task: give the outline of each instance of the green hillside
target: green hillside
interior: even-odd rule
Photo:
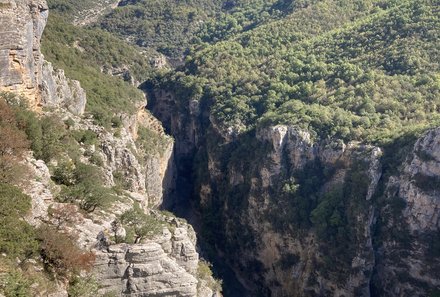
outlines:
[[[87,104],[86,111],[93,114],[101,123],[107,125],[110,121],[113,114],[121,111],[132,112],[136,106],[140,105],[144,99],[142,92],[132,85],[119,77],[115,77],[105,73],[114,69],[127,69],[131,77],[136,81],[143,81],[153,72],[148,58],[155,55],[153,51],[142,54],[140,49],[125,43],[107,32],[98,29],[77,27],[67,22],[63,16],[55,12],[51,14],[43,36],[42,49],[46,59],[54,64],[56,68],[64,69],[67,77],[78,80],[87,93]]]
[[[439,123],[438,108],[440,101],[439,53],[440,45],[439,31],[440,23],[437,1],[347,1],[325,0],[295,10],[289,15],[280,20],[274,21],[237,35],[233,38],[193,51],[182,70],[159,79],[158,85],[173,89],[185,99],[205,100],[211,107],[211,112],[224,127],[234,126],[237,131],[244,131],[263,125],[282,123],[295,125],[310,130],[315,136],[340,138],[348,140],[364,140],[372,142],[385,142],[409,130],[422,129]]]
[[[142,47],[154,48],[164,54],[173,58],[179,58],[189,47],[202,41],[211,43],[222,40],[266,22],[271,19],[282,16],[291,8],[307,1],[296,1],[294,5],[288,1],[241,0],[234,1],[216,0],[189,0],[185,1],[169,0],[164,1],[150,0],[125,0],[120,3],[119,7],[101,19],[100,27]]]

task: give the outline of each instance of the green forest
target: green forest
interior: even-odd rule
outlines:
[[[357,140],[375,143],[386,143],[404,134],[422,130],[439,123],[440,79],[438,75],[440,43],[437,29],[440,25],[438,3],[433,0],[411,1],[360,0],[246,1],[162,1],[140,0],[122,1],[117,9],[101,18],[97,24],[87,28],[77,28],[65,21],[64,15],[75,8],[69,1],[51,0],[50,4],[54,11],[45,33],[44,51],[46,56],[70,76],[81,81],[89,96],[89,111],[97,114],[110,107],[117,108],[140,97],[134,89],[118,80],[102,75],[100,69],[128,65],[133,76],[141,82],[148,78],[155,86],[173,89],[182,100],[198,100],[206,102],[215,118],[225,129],[231,127],[239,133],[263,126],[283,123],[309,130],[315,137],[334,137],[346,140]],[[157,51],[174,59],[186,53],[185,65],[172,72],[155,71],[147,61]],[[106,31],[132,42],[131,47]]]
[[[206,100],[211,107],[211,112],[225,128],[232,127],[240,133],[256,127],[281,123],[297,126],[310,131],[314,136],[366,141],[376,143],[386,143],[404,133],[425,129],[438,123],[440,80],[438,75],[440,43],[438,28],[440,24],[438,5],[433,1],[319,1],[304,8],[295,10],[289,15],[280,20],[275,20],[213,44],[202,43],[195,46],[187,58],[185,66],[174,73],[165,75],[157,80],[157,85],[172,88],[179,94],[190,94],[187,99]]]

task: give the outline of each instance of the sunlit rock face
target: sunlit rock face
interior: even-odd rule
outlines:
[[[42,82],[42,71],[43,57],[40,50],[40,41],[48,16],[48,7],[46,1],[42,0],[0,0],[0,91],[9,91],[24,96],[28,101],[31,108],[35,109],[39,106],[41,101],[40,86]]]
[[[438,276],[440,272],[440,218],[440,127],[428,131],[418,140],[402,165],[399,174],[391,176],[386,186],[385,195],[386,204],[382,211],[380,230],[381,240],[378,248],[376,289],[382,296],[428,296],[440,287],[440,280]]]

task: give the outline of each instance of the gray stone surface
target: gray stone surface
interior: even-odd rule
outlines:
[[[3,0],[0,7],[0,91],[10,91],[23,96],[28,100],[29,104],[32,108],[36,108],[40,103],[41,99],[39,87],[42,81],[41,67],[43,62],[43,58],[40,51],[40,39],[48,17],[48,8],[45,0]]]
[[[55,108],[65,108],[74,114],[79,115],[84,113],[86,105],[86,93],[81,87],[79,82],[65,77],[64,71],[62,69],[54,70],[52,65],[50,62],[44,61],[42,68],[42,82],[41,86],[42,94],[42,104],[45,106]]]
[[[124,296],[177,296],[188,297],[197,296],[197,279],[176,261],[172,254],[166,254],[162,246],[154,241],[150,241],[142,244],[132,245],[123,244],[110,246],[107,250],[97,252],[97,259],[95,267],[95,271],[100,283],[103,287],[102,292],[116,292]],[[196,270],[198,261],[194,262]],[[194,254],[198,259],[198,255]]]

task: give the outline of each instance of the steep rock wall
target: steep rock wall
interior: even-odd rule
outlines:
[[[45,0],[1,0],[0,6],[0,91],[12,92],[25,98],[30,108],[34,110],[40,110],[42,106],[54,108],[66,108],[73,113],[79,115],[84,113],[86,101],[86,96],[78,81],[66,78],[63,70],[54,70],[50,62],[45,61],[40,49],[41,37],[46,24],[49,13],[47,4]]]
[[[44,61],[42,68],[42,82],[40,86],[42,93],[42,105],[47,107],[56,108],[63,108],[77,115],[81,115],[84,113],[86,105],[86,93],[81,87],[78,81],[67,78],[66,77],[62,69],[55,70],[50,62]]]
[[[390,177],[386,185],[384,197],[385,205],[382,210],[378,227],[379,233],[377,253],[377,268],[375,291],[384,296],[428,296],[440,291],[440,281],[438,277],[440,270],[440,202],[439,184],[440,178],[440,128],[428,131],[418,140],[400,168],[399,173]]]
[[[42,82],[42,74],[41,69],[43,62],[43,57],[40,51],[40,41],[48,16],[48,8],[45,0],[1,0],[0,6],[0,91],[10,91],[24,96],[29,100],[30,106],[34,108],[40,104],[41,96],[39,87]]]
[[[397,164],[393,176],[385,175],[382,168],[383,152],[381,148],[355,143],[344,143],[338,139],[324,141],[312,138],[308,133],[289,126],[275,126],[242,133],[218,125],[210,115],[208,106],[203,103],[185,101],[164,90],[151,89],[150,109],[162,121],[168,132],[176,138],[175,158],[181,175],[193,172],[191,180],[191,198],[201,213],[205,238],[232,268],[250,296],[426,296],[438,289],[438,252],[439,216],[437,150],[438,129],[430,131],[417,142],[403,164]]]

